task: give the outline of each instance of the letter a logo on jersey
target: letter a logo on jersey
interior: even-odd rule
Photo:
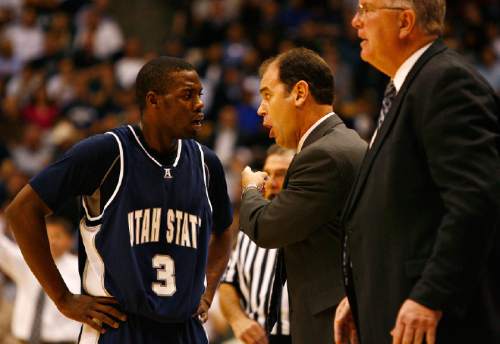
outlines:
[[[165,179],[169,179],[173,178],[173,177],[171,173],[171,169],[169,168],[165,168],[164,180]]]

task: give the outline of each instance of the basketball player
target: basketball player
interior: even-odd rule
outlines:
[[[68,317],[83,323],[79,343],[109,344],[208,343],[201,322],[205,321],[213,296],[230,254],[231,233],[225,230],[231,224],[232,218],[222,167],[214,153],[191,139],[201,127],[203,118],[201,95],[202,87],[197,73],[189,63],[175,58],[161,57],[148,62],[139,72],[136,82],[137,99],[142,113],[141,123],[136,126],[123,126],[104,134],[91,137],[77,144],[60,160],[36,176],[21,191],[5,212],[25,258],[36,277],[62,313]],[[69,198],[81,195],[82,203],[80,266],[84,295],[74,295],[68,289],[54,265],[44,228],[44,217]]]

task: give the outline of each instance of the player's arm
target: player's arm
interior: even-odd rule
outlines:
[[[208,249],[208,258],[206,272],[207,285],[196,314],[198,315],[203,322],[207,320],[207,313],[219,284],[221,277],[227,266],[231,252],[233,237],[233,232],[230,228],[232,221],[232,213],[225,180],[222,165],[217,157],[212,151],[203,146],[205,157],[209,199],[213,208],[213,228]]]
[[[236,337],[237,338],[247,344],[260,343],[268,343],[266,332],[258,322],[249,318],[242,307],[240,297],[235,287],[229,283],[221,283],[219,288],[220,304],[221,310],[224,316],[229,323]]]
[[[6,210],[6,217],[16,238],[18,244],[28,265],[50,298],[54,301],[61,313],[70,318],[88,324],[101,332],[105,331],[93,319],[99,320],[113,327],[118,327],[117,321],[113,320],[109,315],[120,319],[124,316],[111,306],[116,300],[105,298],[97,298],[80,295],[73,295],[67,287],[52,258],[46,230],[45,216],[50,214],[51,210],[40,198],[28,183],[19,193]]]
[[[334,217],[341,210],[350,186],[348,168],[347,164],[342,162],[343,159],[334,160],[328,151],[317,149],[308,151],[307,155],[297,155],[293,172],[289,176],[287,187],[280,192],[272,201],[266,200],[258,189],[250,188],[243,193],[240,211],[240,224],[242,231],[250,237],[258,246],[266,248],[277,248],[305,240],[312,233],[331,221]],[[261,172],[253,172],[247,166],[242,173],[242,186],[263,184],[265,174]]]
[[[206,278],[207,284],[205,292],[201,299],[197,314],[202,322],[207,321],[208,311],[211,304],[220,281],[220,279],[227,265],[230,255],[233,235],[230,229],[227,229],[221,233],[212,233],[208,250],[208,258],[206,272]]]
[[[100,180],[98,175],[92,178],[89,170],[98,170],[98,163],[91,161],[100,159],[103,155],[95,152],[101,146],[90,140],[76,146],[59,161],[52,165],[29,182],[19,193],[6,210],[6,218],[15,236],[22,253],[31,270],[49,296],[64,315],[79,322],[85,323],[99,331],[105,332],[100,323],[105,323],[113,327],[117,327],[118,323],[114,318],[124,320],[125,316],[111,306],[117,302],[112,298],[104,298],[72,294],[67,287],[56,266],[51,254],[46,230],[45,217],[66,200],[79,194],[86,194],[86,189],[90,189]]]

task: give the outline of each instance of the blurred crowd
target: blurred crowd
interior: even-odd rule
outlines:
[[[359,59],[359,41],[350,23],[358,4],[356,0],[217,0],[169,1],[171,17],[160,30],[164,32],[164,43],[155,50],[145,51],[141,37],[125,35],[120,22],[125,19],[113,16],[112,0],[0,0],[0,210],[4,207],[30,178],[79,140],[90,135],[103,132],[120,124],[139,122],[140,114],[135,101],[134,83],[137,72],[146,61],[158,55],[167,55],[185,58],[195,65],[202,79],[205,121],[199,140],[214,149],[225,167],[230,195],[237,213],[239,198],[239,175],[245,164],[259,167],[270,142],[256,112],[260,100],[258,70],[260,63],[267,58],[295,46],[305,46],[319,52],[334,71],[336,88],[335,111],[364,138],[370,137],[378,111],[381,94],[388,79]],[[497,0],[448,0],[446,43],[471,61],[500,95],[500,5]],[[0,275],[0,288],[9,299],[8,284]],[[63,214],[74,223],[76,210],[70,208]],[[213,325],[216,333],[225,331],[224,323],[215,321]],[[0,344],[7,330],[0,325]]]

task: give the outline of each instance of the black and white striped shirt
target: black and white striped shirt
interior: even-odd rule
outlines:
[[[227,269],[223,277],[222,282],[232,284],[240,293],[247,315],[264,327],[274,278],[274,272],[278,249],[267,249],[258,247],[246,234],[240,231],[236,246],[233,252]],[[286,283],[283,290],[280,318],[277,325],[273,329],[272,334],[278,334],[289,335],[288,293]]]

